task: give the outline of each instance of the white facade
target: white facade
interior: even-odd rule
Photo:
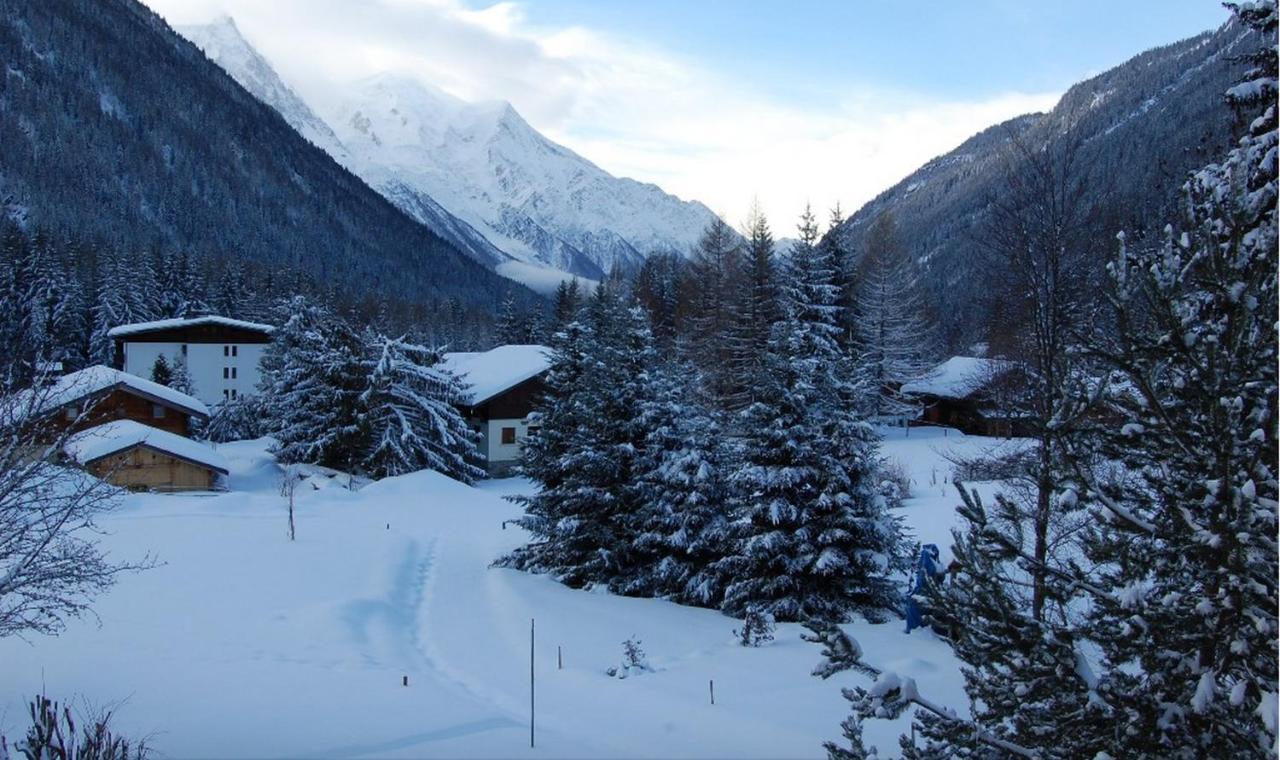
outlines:
[[[479,448],[492,469],[500,469],[502,464],[514,464],[520,460],[522,447],[529,436],[529,427],[527,419],[494,419],[479,421],[475,424],[482,436]],[[504,431],[510,431],[510,443],[504,443]]]
[[[126,372],[149,379],[156,360],[163,353],[171,367],[180,361],[185,362],[192,384],[192,394],[206,404],[213,405],[229,399],[254,394],[260,377],[260,360],[268,344],[258,343],[168,343],[131,341],[126,338],[123,342],[122,368]]]

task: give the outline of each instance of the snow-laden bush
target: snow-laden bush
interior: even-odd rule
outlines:
[[[620,679],[624,679],[632,675],[638,675],[655,670],[650,665],[638,639],[631,637],[623,642],[623,659],[620,665],[606,670],[606,674]]]
[[[766,644],[774,639],[775,622],[773,616],[763,611],[758,607],[752,606],[745,614],[741,628],[733,630],[734,635],[740,645],[746,647],[758,647]]]

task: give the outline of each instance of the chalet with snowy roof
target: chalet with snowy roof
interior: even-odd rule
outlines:
[[[480,450],[490,476],[500,477],[509,474],[519,462],[524,441],[538,429],[529,425],[528,418],[544,388],[543,378],[550,366],[549,349],[539,345],[504,345],[485,352],[446,353],[443,358],[444,367],[459,376],[470,386],[467,401],[461,410],[471,426],[481,434]]]
[[[1026,434],[1025,424],[1019,415],[1009,410],[1007,400],[1016,368],[1015,363],[1007,360],[959,356],[954,356],[939,364],[921,378],[903,384],[900,391],[903,396],[915,399],[924,406],[920,419],[911,424],[953,427],[967,434],[1006,437]]]
[[[128,419],[122,419],[85,429],[69,437],[63,448],[65,456],[91,473],[117,486],[134,490],[163,491],[216,490],[222,487],[229,470],[225,459],[209,446],[182,436]]]
[[[269,325],[212,315],[123,325],[112,328],[107,335],[115,340],[115,355],[118,366],[126,372],[150,379],[158,358],[163,355],[170,366],[184,364],[191,381],[192,391],[203,403],[212,405],[254,393],[260,377],[259,363],[275,329]]]
[[[192,420],[202,421],[208,417],[208,407],[198,399],[147,379],[101,365],[96,365],[59,377],[48,385],[24,391],[13,399],[21,413],[39,421],[52,440],[68,430],[75,432],[116,420],[130,420],[183,437],[189,436]]]

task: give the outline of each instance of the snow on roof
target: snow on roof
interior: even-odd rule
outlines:
[[[117,386],[124,386],[138,393],[192,413],[207,417],[210,411],[202,402],[191,396],[155,382],[102,365],[95,365],[57,378],[48,388],[22,391],[15,401],[21,407],[34,402],[32,413],[39,414]]]
[[[106,333],[111,337],[120,337],[161,330],[191,326],[211,324],[263,333],[272,333],[276,329],[272,326],[265,324],[233,319],[214,315],[208,315],[192,318],[177,318],[146,322],[129,324],[113,327]]]
[[[469,404],[479,404],[544,372],[550,367],[549,349],[544,346],[533,344],[520,345],[505,345],[483,352],[457,352],[444,354],[442,363],[445,368],[461,376],[463,380],[471,386],[469,392]]]
[[[940,398],[965,399],[985,385],[996,376],[1010,369],[1010,362],[1004,360],[959,356],[954,356],[939,364],[923,377],[903,384],[900,392],[907,394],[936,396]]]
[[[222,455],[203,443],[130,420],[116,420],[80,432],[70,437],[64,446],[64,452],[79,464],[85,465],[136,446],[142,445],[187,461],[227,474],[229,470],[228,463]]]

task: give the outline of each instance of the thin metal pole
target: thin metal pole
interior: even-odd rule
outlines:
[[[710,701],[711,705],[715,705],[714,694],[714,680],[709,680],[710,697]]]
[[[530,642],[530,746],[532,749],[535,745],[535,682],[534,659],[535,627],[535,621],[531,617]]]

